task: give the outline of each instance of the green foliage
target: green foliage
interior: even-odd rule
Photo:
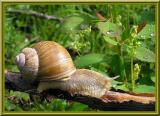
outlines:
[[[24,111],[20,108],[22,107],[20,107],[13,102],[6,99],[5,102],[5,110],[8,111]]]
[[[11,89],[10,94],[10,96],[15,97],[18,99],[26,101],[30,100],[29,99],[29,94],[22,92],[16,91],[12,91]]]
[[[62,30],[69,31],[76,30],[79,26],[80,28],[80,24],[85,20],[83,18],[79,16],[80,17],[76,16],[72,16],[74,17],[70,17],[66,18],[61,28],[62,28]]]
[[[40,97],[36,96],[31,96],[36,98],[31,101],[31,99],[29,95],[29,94],[22,92],[16,91],[12,91],[12,90],[6,95],[9,97],[5,98],[5,110],[8,111],[29,111],[27,110],[34,111],[46,111],[44,112],[49,111],[47,112],[52,111],[78,111],[91,110],[88,106],[81,103],[76,102],[72,103],[66,102],[65,100],[59,99],[53,99],[49,101],[47,100],[42,100]]]
[[[98,24],[97,24],[99,29],[101,30],[99,31],[106,35],[113,37],[119,36],[122,30],[121,31],[121,27],[116,24],[112,23],[108,21],[106,22],[98,22]]]
[[[151,79],[155,84],[156,80],[155,76],[151,76]]]
[[[75,60],[74,62],[76,66],[80,68],[88,66],[94,64],[102,62],[104,59],[104,55],[102,54],[97,54],[93,53],[91,54],[84,55],[82,56],[78,56]]]
[[[137,47],[136,49],[136,53],[135,57],[140,60],[142,61],[149,62],[155,62],[155,56],[154,52],[153,52],[146,48],[142,47]]]
[[[84,111],[89,110],[88,106],[77,102],[75,102],[72,104],[71,105],[68,110],[71,111]]]
[[[129,90],[128,86],[127,88],[125,84],[122,84],[114,87],[118,90],[129,91]]]
[[[77,68],[87,68],[101,73],[105,75],[113,76],[120,75],[118,79],[113,81],[112,87],[118,90],[130,91],[146,93],[155,93],[156,76],[155,75],[155,36],[155,8],[153,5],[139,4],[111,5],[113,4],[95,5],[75,5],[71,4],[65,5],[40,5],[18,4],[16,5],[7,5],[5,8],[4,29],[5,51],[5,68],[12,71],[19,71],[14,62],[15,57],[23,48],[32,46],[35,42],[47,40],[58,42],[66,48],[70,53]],[[5,96],[5,110],[8,111],[83,111],[94,110],[85,105],[77,102],[69,103],[67,101],[58,99],[53,99],[50,101],[32,96],[24,92],[14,91],[10,90]],[[62,19],[62,22],[55,20],[50,20],[30,15],[25,14],[9,13],[13,9],[29,11],[34,11],[48,15],[52,15]],[[102,21],[96,15],[97,11],[106,20]],[[137,31],[145,21],[146,23],[139,33]]]
[[[153,38],[155,35],[155,25],[151,24],[147,24],[138,34],[138,38],[143,39]]]
[[[113,71],[116,75],[120,75],[120,76],[119,80],[124,81],[125,75],[126,77],[124,70],[125,72],[125,67],[124,62],[122,56],[116,55],[114,55],[113,54],[112,59],[110,63],[111,67]]]
[[[104,36],[104,40],[110,44],[114,45],[118,45],[116,44],[119,43],[114,40],[106,36]]]
[[[32,111],[65,111],[65,110],[68,106],[67,102],[63,100],[57,99],[52,100],[51,102],[43,101],[42,103],[34,104],[36,106],[32,108]]]
[[[155,88],[153,86],[141,85],[137,85],[135,89],[135,92],[138,93],[151,93],[155,92]]]

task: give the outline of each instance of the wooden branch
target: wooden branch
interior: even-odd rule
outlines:
[[[49,90],[45,91],[39,95],[43,96],[44,98],[53,97],[57,97],[63,99],[74,101],[77,101],[86,104],[90,107],[95,109],[109,111],[155,111],[155,98],[153,94],[149,94],[141,93],[143,94],[128,93],[124,93],[113,91],[107,91],[104,96],[103,96],[100,98],[96,98],[89,96],[85,96],[77,94],[73,95],[65,91],[60,90],[56,89],[57,90]],[[37,94],[36,89],[36,85],[32,84],[26,84],[26,83],[23,79],[21,74],[18,73],[8,72],[6,70],[5,75],[5,83],[7,88],[30,93],[31,94]],[[36,91],[31,91],[34,90]]]
[[[63,18],[55,17],[57,16],[52,16],[41,13],[35,11],[29,10],[21,10],[13,9],[9,9],[8,12],[10,13],[23,14],[29,15],[42,18],[49,20],[56,20],[60,22],[63,22]]]

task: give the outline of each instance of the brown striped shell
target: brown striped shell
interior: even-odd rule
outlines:
[[[16,58],[16,62],[18,66],[22,73],[26,72],[27,69],[27,75],[29,75],[34,74],[35,77],[38,77],[38,80],[41,81],[61,80],[66,80],[70,78],[68,77],[76,71],[76,70],[71,57],[67,50],[64,47],[57,43],[52,41],[42,41],[44,42],[39,42],[35,44],[32,48],[26,48],[22,50],[22,54],[21,52]],[[20,60],[20,57],[25,57],[25,60]],[[32,51],[27,50],[29,49],[32,50]],[[27,51],[28,52],[23,52],[25,51]],[[34,57],[37,56],[37,58]],[[30,55],[31,54],[33,55]],[[29,56],[31,57],[28,57]],[[35,74],[36,73],[36,76]]]

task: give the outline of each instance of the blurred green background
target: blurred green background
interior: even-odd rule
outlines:
[[[113,86],[114,90],[132,91],[138,93],[155,93],[155,45],[156,41],[155,24],[155,5],[145,4],[139,4],[89,4],[77,4],[55,5],[57,4],[43,5],[20,4],[12,5],[6,4],[4,7],[5,14],[4,15],[4,24],[5,60],[5,69],[10,71],[19,72],[14,62],[15,57],[23,48],[31,46],[37,42],[46,40],[55,41],[64,46],[70,53],[77,68],[85,68],[94,70],[110,77],[119,75],[121,76],[117,80],[113,81]],[[5,100],[5,110],[8,111],[87,111],[85,110],[96,111],[88,107],[87,105],[76,102],[70,103],[64,100],[56,99],[50,100],[52,101],[38,99],[34,96],[29,95],[28,93],[10,90],[6,89]],[[57,18],[49,20],[43,17],[39,17],[31,13],[39,14],[43,12],[43,15],[53,16]]]

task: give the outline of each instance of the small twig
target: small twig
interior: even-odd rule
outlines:
[[[56,16],[51,15],[53,16],[45,14],[34,11],[30,10],[19,10],[15,9],[11,9],[7,11],[10,13],[15,13],[22,14],[31,15],[37,17],[43,18],[49,20],[56,20],[62,23],[63,22],[63,18],[60,18]]]

